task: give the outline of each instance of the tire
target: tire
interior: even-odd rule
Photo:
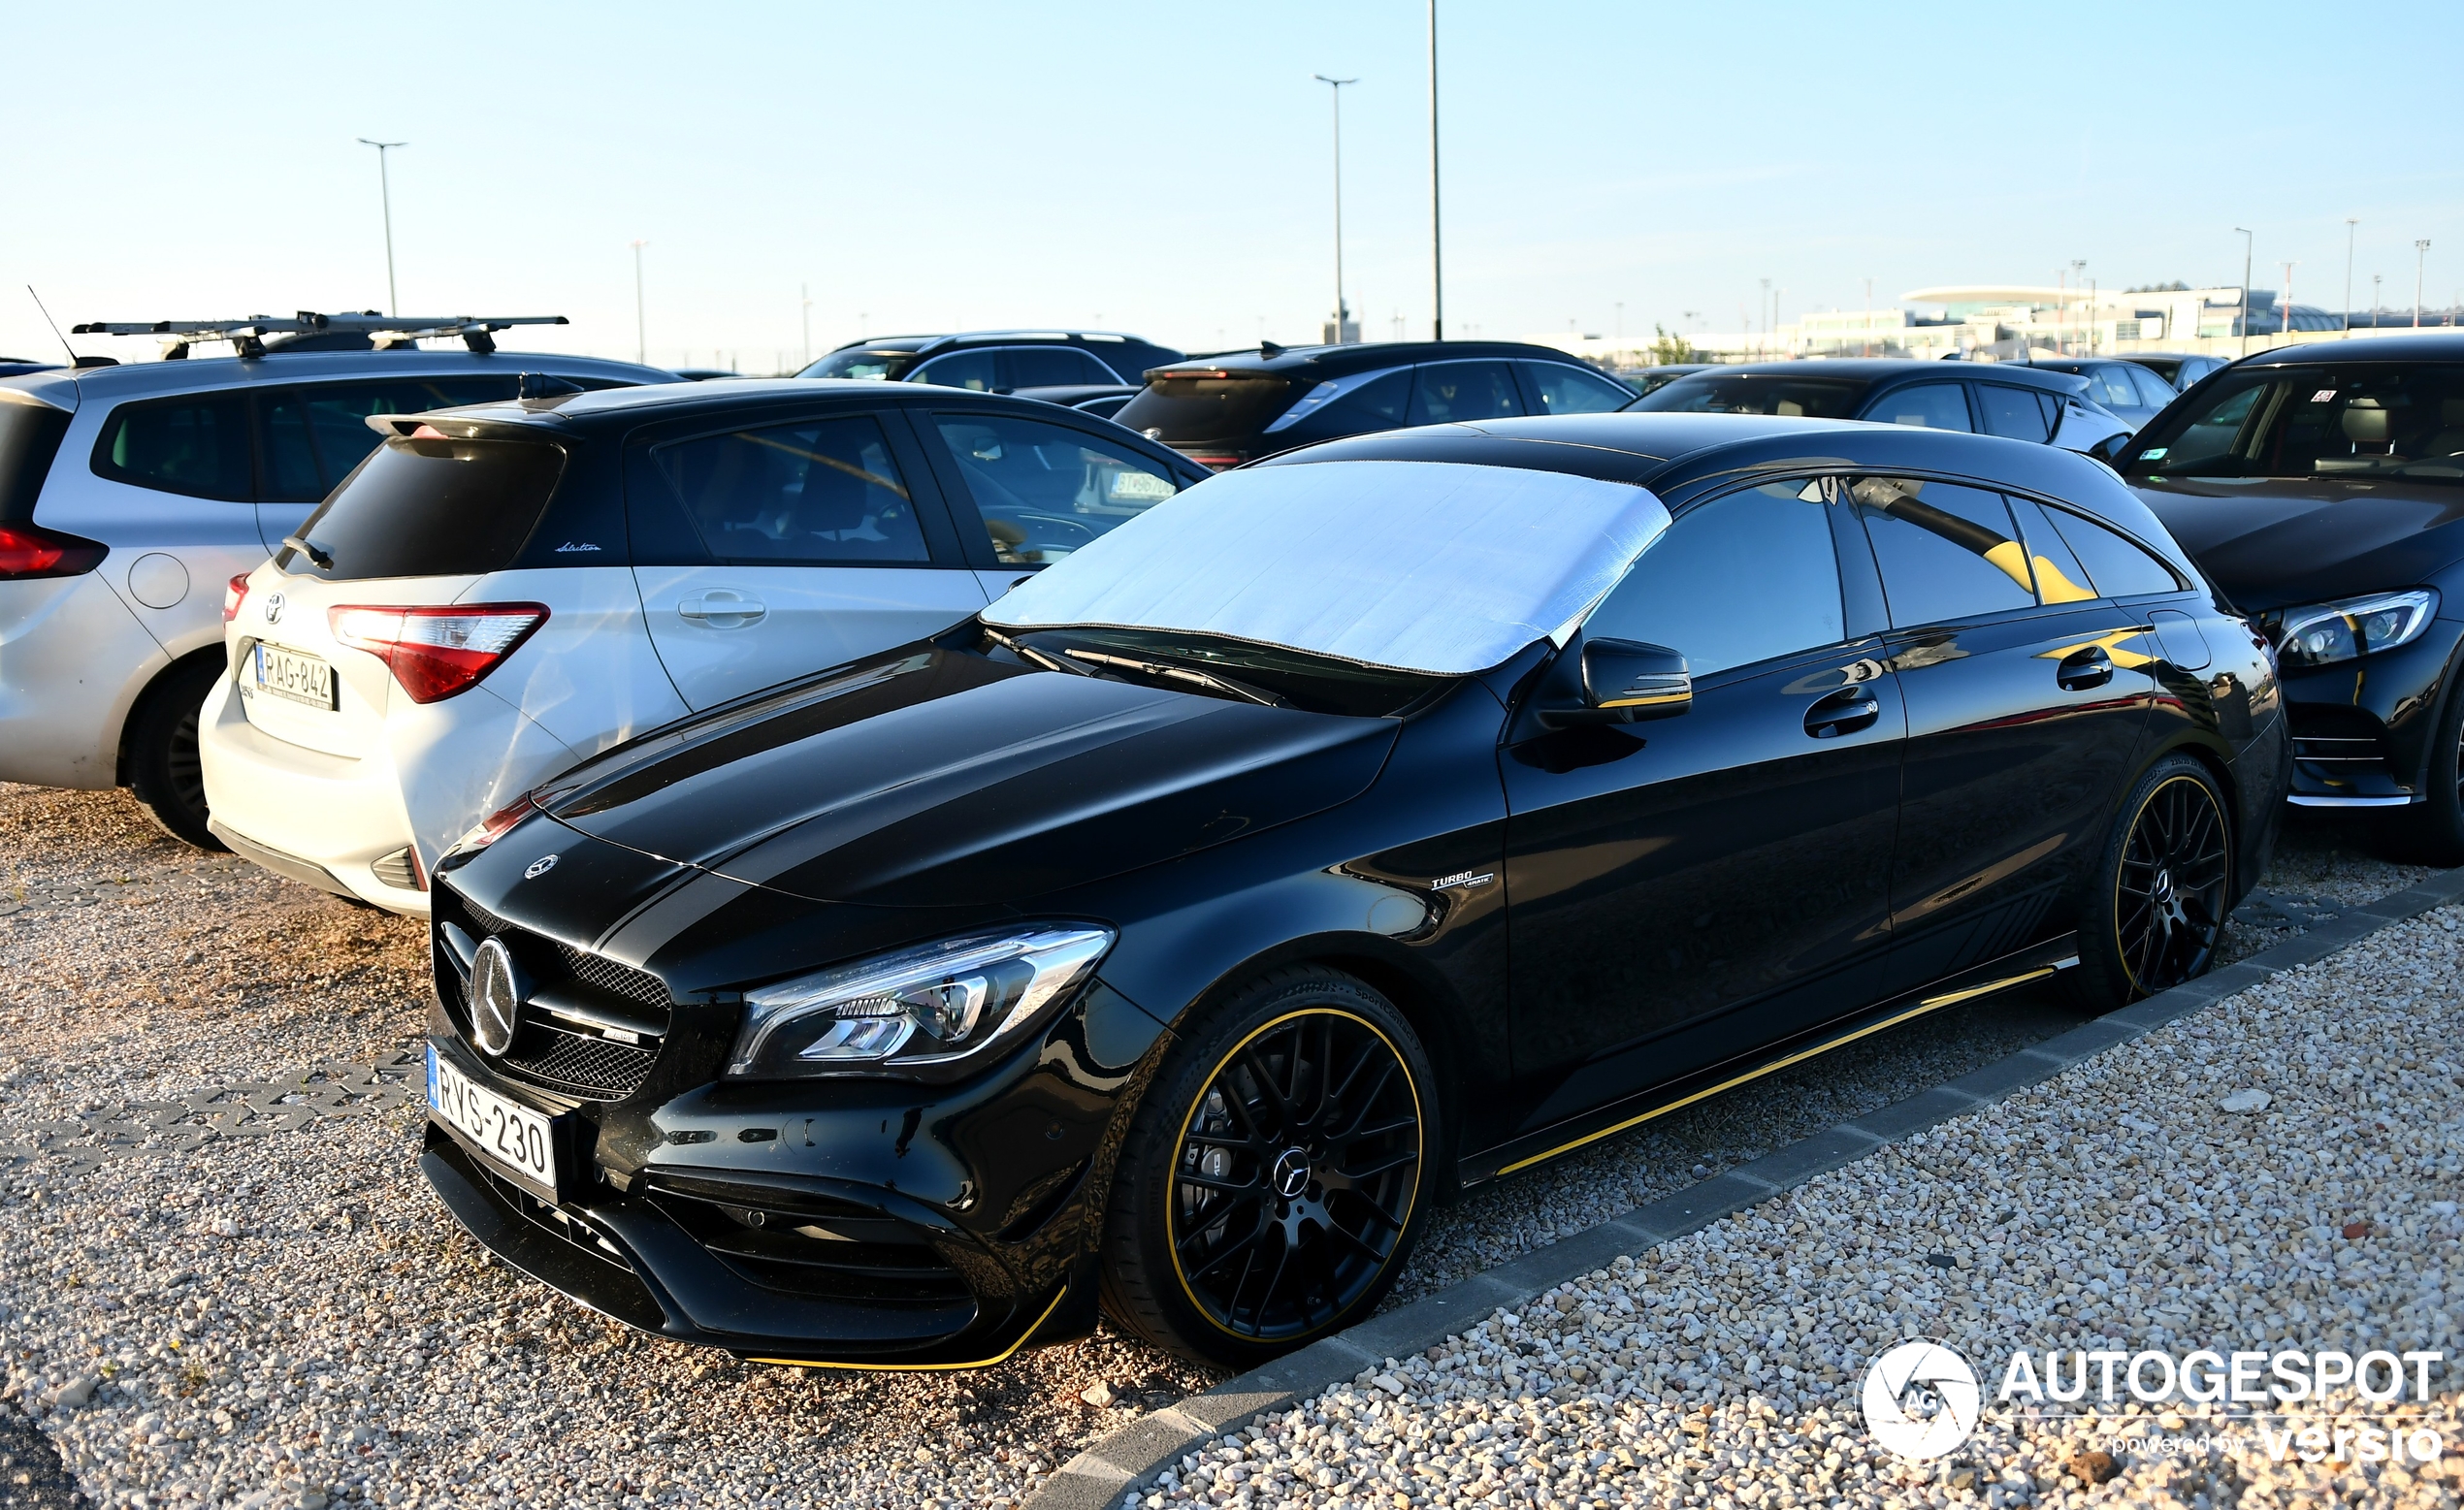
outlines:
[[[2384,857],[2402,862],[2447,868],[2464,865],[2464,682],[2458,682],[2459,668],[2449,669],[2450,688],[2442,716],[2433,730],[2424,783],[2424,803],[2391,810],[2377,816],[2375,847]]]
[[[2082,882],[2077,910],[2080,963],[2073,973],[2073,988],[2086,1006],[2100,1011],[2121,1007],[2203,974],[2212,965],[2230,903],[2237,848],[2228,805],[2210,769],[2187,755],[2163,755],[2142,774],[2122,805],[2096,865]]]
[[[222,851],[228,848],[210,832],[198,745],[201,706],[225,669],[217,658],[177,667],[147,691],[130,721],[123,747],[129,786],[142,811],[164,833],[202,850]]]
[[[1194,1361],[1245,1368],[1367,1318],[1402,1269],[1438,1179],[1439,1107],[1431,1062],[1409,1023],[1379,992],[1331,968],[1294,968],[1269,974],[1203,1015],[1162,1065],[1134,1116],[1119,1162],[1102,1241],[1101,1302],[1115,1321],[1154,1344]]]

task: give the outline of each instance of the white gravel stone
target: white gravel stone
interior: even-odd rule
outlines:
[[[2448,909],[2399,926],[2092,1059],[2032,1089],[1917,1136],[1687,1237],[1593,1272],[1384,1370],[1406,1388],[1343,1387],[1179,1460],[1143,1504],[1791,1506],[2457,1505],[2464,1460],[2459,1396],[2458,1196],[2464,1193],[2464,910]],[[2266,1424],[2279,1432],[2369,1420],[2438,1432],[2445,1452],[2437,1462],[2312,1463],[2270,1456],[2249,1422],[2181,1399],[2028,1417],[1991,1398],[2013,1349],[2440,1350],[2431,1400],[2376,1406],[2346,1392]],[[1917,1336],[1947,1341],[1984,1374],[1989,1407],[1975,1435],[1944,1460],[1907,1463],[1879,1448],[1864,1428],[1857,1388],[1874,1357]],[[2266,1108],[2227,1118],[2217,1106],[2251,1077],[2273,1086]]]

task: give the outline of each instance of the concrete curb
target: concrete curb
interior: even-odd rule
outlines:
[[[1438,1291],[1109,1432],[1065,1464],[1023,1501],[1023,1510],[1106,1510],[1134,1490],[1144,1490],[1163,1467],[1210,1440],[1458,1333],[1499,1308],[1514,1306],[1557,1285],[1702,1228],[1865,1156],[1877,1148],[2041,1082],[2059,1072],[2291,969],[2322,959],[2390,925],[2464,899],[2464,868],[2358,907],[2240,962],[2087,1023],[1991,1065],[1820,1133]]]

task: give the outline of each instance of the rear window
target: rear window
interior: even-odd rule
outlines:
[[[1155,377],[1114,416],[1116,422],[1168,444],[1233,442],[1252,437],[1288,405],[1294,396],[1293,383],[1268,374],[1219,377]]]
[[[333,564],[324,567],[287,548],[276,557],[277,567],[334,580],[478,574],[502,569],[512,562],[540,519],[564,466],[566,455],[560,446],[529,440],[419,439],[389,437],[301,528],[298,535],[329,556]]]
[[[31,520],[37,498],[70,422],[70,414],[42,403],[0,397],[0,523],[25,523]]]
[[[1851,379],[1748,374],[1721,375],[1702,373],[1677,379],[1633,402],[1630,411],[1735,413],[1843,419],[1852,417],[1868,384]]]

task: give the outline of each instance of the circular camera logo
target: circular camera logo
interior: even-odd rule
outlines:
[[[1966,1360],[1946,1346],[1927,1339],[1902,1343],[1875,1360],[1864,1379],[1862,1407],[1870,1431],[1883,1447],[1903,1458],[1919,1461],[1936,1458],[1957,1448],[1972,1431],[1980,1416],[1982,1391]]]

